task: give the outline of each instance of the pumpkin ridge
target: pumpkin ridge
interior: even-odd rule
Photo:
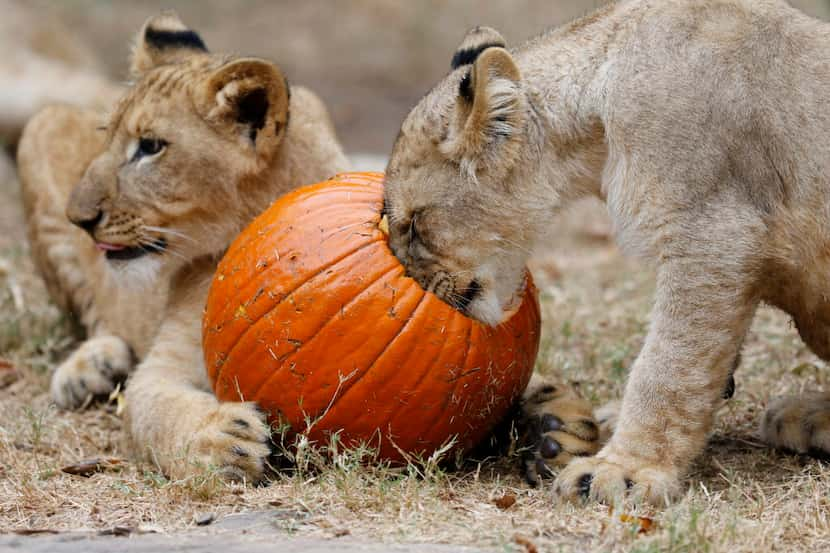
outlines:
[[[358,382],[374,368],[381,359],[389,350],[392,345],[400,336],[414,318],[417,311],[423,303],[428,293],[424,290],[421,297],[413,310],[409,314],[407,319],[395,334],[388,342],[367,369],[347,388],[343,390],[339,398],[333,398],[333,400],[342,401],[349,391],[353,389]]]
[[[387,243],[382,234],[378,229],[379,236],[375,237],[371,237],[365,242],[338,257],[326,261],[326,263],[317,268],[317,273],[311,274],[308,278],[299,282],[292,290],[288,291],[285,295],[289,295],[312,279],[320,272],[324,271],[349,256],[356,253],[372,243],[378,242]],[[251,283],[264,277],[281,266],[279,263],[272,263],[261,272],[252,274],[250,278],[241,283],[236,282],[236,287],[235,294],[247,296],[251,296],[251,294],[247,294],[247,289]],[[236,260],[229,257],[223,260],[215,272],[218,274],[224,271],[226,265],[233,265]],[[240,248],[253,240],[250,237],[245,244],[239,244]],[[244,254],[239,256],[243,258],[248,255],[246,251]],[[335,229],[332,235],[336,232],[340,232],[341,229]],[[370,224],[370,221],[364,224]]]
[[[434,357],[432,362],[427,370],[423,372],[420,378],[410,388],[409,396],[417,396],[417,393],[430,373],[435,370],[434,363],[441,358],[447,347],[448,341],[444,341]],[[403,412],[399,412],[397,416],[392,417],[392,419],[388,421],[388,427],[391,427],[395,421],[399,419],[403,414]],[[454,317],[464,317],[458,311],[453,310]],[[435,297],[436,301],[441,301],[439,298]],[[466,353],[464,358],[466,361]]]
[[[422,433],[421,438],[423,440],[429,436],[430,432],[444,420],[443,416],[455,392],[458,385],[462,380],[461,376],[455,378],[450,392],[444,394],[444,401],[440,409],[434,409],[440,414],[435,419],[432,425]],[[470,341],[473,331],[476,327],[476,323],[468,324],[468,331],[464,341],[467,345],[466,351],[463,359],[461,375],[467,372],[466,367],[470,357]],[[457,435],[452,435],[446,439],[448,440],[451,438]],[[418,389],[413,387],[413,393]]]
[[[436,349],[429,360],[431,362],[425,365],[426,369],[420,375],[412,385],[418,387],[431,369],[432,363],[439,358],[443,350],[443,344],[440,349]],[[410,351],[402,365],[405,367],[413,355],[421,350],[416,346]],[[355,426],[358,426],[357,422],[362,421],[368,413],[364,413],[358,416],[353,419]],[[425,293],[422,300],[429,300],[433,295],[430,293]],[[413,312],[410,320],[414,320],[420,314]],[[395,419],[394,415],[386,424],[390,424]],[[409,389],[414,390],[411,386]]]
[[[372,280],[369,284],[340,307],[340,311],[350,305],[364,294],[378,282],[394,271],[403,268],[399,265],[393,265],[390,269],[382,273],[376,278]],[[256,390],[252,397],[257,398],[262,390],[290,361],[290,356],[295,355],[300,348],[296,348],[292,353],[285,357],[283,361],[266,379]],[[333,319],[329,319],[307,339],[301,344],[304,346],[312,342],[316,336],[325,329],[328,325],[332,323]]]
[[[371,240],[354,249],[329,263],[322,266],[305,280],[300,282],[293,288],[284,294],[280,300],[272,305],[260,316],[255,319],[251,319],[251,324],[240,333],[236,338],[232,346],[227,352],[225,357],[226,361],[235,352],[238,345],[246,333],[254,329],[255,326],[261,322],[263,318],[286,300],[290,296],[295,293],[308,284],[316,277],[325,271],[344,260],[348,257],[361,251],[374,244],[384,242],[383,238],[375,240]],[[214,382],[219,382],[225,363],[223,362],[216,374]],[[259,275],[255,275],[247,284],[253,282],[266,272],[264,272]],[[236,292],[242,296],[246,289],[242,288]],[[300,346],[296,346],[289,355],[297,351]]]

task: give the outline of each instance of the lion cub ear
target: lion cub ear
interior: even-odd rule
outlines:
[[[460,163],[463,169],[473,176],[484,170],[492,177],[503,176],[513,167],[523,143],[524,129],[526,122],[526,100],[521,84],[520,73],[511,55],[501,46],[493,46],[495,36],[486,31],[482,33],[480,29],[475,35],[471,32],[457,52],[454,60],[461,62],[475,56],[472,66],[463,73],[458,85],[455,112],[449,124],[444,142],[440,146],[443,152]]]
[[[185,57],[195,54],[205,54],[209,52],[200,36],[192,30],[186,27],[176,14],[172,12],[166,12],[151,18],[144,24],[137,37],[133,48],[130,67],[131,74],[136,77],[157,66],[182,61]]]
[[[290,88],[280,69],[272,62],[255,58],[244,58],[231,61],[214,71],[201,86],[197,94],[197,105],[204,118],[221,133],[238,142],[243,148],[252,150],[258,157],[270,160],[275,152],[285,133],[289,115]]]

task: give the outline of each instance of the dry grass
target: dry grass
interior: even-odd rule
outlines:
[[[684,499],[665,511],[638,513],[653,518],[656,528],[642,535],[636,522],[621,522],[619,514],[637,514],[636,510],[562,504],[546,489],[528,490],[509,461],[491,461],[449,473],[432,464],[401,469],[361,465],[350,452],[327,462],[312,454],[299,470],[281,475],[267,488],[226,485],[208,472],[197,478],[171,482],[148,466],[131,464],[86,478],[62,473],[59,468],[92,457],[123,457],[119,420],[112,405],[80,413],[59,412],[48,404],[48,373],[73,344],[72,327],[48,301],[26,253],[17,187],[6,177],[0,178],[0,532],[26,529],[97,530],[121,526],[173,532],[191,526],[198,514],[266,510],[285,532],[334,538],[345,534],[380,540],[461,543],[524,551],[530,542],[541,551],[830,551],[830,468],[813,460],[780,454],[760,447],[754,433],[759,417],[770,396],[826,387],[830,371],[804,347],[784,314],[762,308],[745,347],[736,396],[723,408],[708,450],[696,464]],[[466,27],[476,23],[497,24],[515,42],[546,25],[578,14],[600,3],[594,0],[528,0],[518,3],[472,1],[405,3],[382,0],[363,0],[338,11],[333,4],[252,2],[241,12],[235,4],[152,0],[120,5],[92,0],[64,4],[39,0],[71,25],[88,33],[114,74],[122,74],[127,35],[162,5],[175,7],[218,48],[268,55],[284,64],[290,75],[320,91],[328,102],[349,150],[386,149],[408,107],[445,71],[451,51]],[[557,248],[533,263],[544,306],[545,333],[538,369],[572,383],[596,403],[620,396],[626,371],[643,340],[653,282],[650,271],[624,258],[604,238],[602,209],[585,205],[559,223]],[[826,0],[800,0],[796,3],[816,14],[829,14]]]
[[[335,538],[343,535],[391,541],[420,541],[497,546],[522,552],[522,539],[544,551],[776,551],[821,550],[830,547],[830,468],[815,461],[776,453],[760,447],[754,434],[757,418],[770,395],[827,385],[827,367],[807,351],[782,313],[762,309],[746,346],[735,398],[723,409],[709,449],[694,468],[686,498],[662,513],[562,504],[546,489],[527,489],[511,461],[489,461],[449,473],[432,463],[398,469],[360,464],[358,453],[347,452],[327,461],[309,451],[301,468],[280,475],[270,486],[258,489],[223,483],[206,471],[201,477],[171,482],[150,467],[130,463],[88,478],[62,473],[61,467],[92,457],[122,457],[120,422],[112,405],[79,413],[58,412],[47,400],[48,371],[73,342],[69,325],[45,298],[43,287],[34,275],[18,230],[4,232],[0,256],[7,269],[0,286],[0,354],[15,367],[0,378],[0,531],[31,529],[104,529],[120,526],[173,532],[194,525],[194,518],[206,512],[221,515],[248,510],[270,510],[274,523],[286,532]],[[596,206],[581,206],[580,212],[559,223],[562,242],[550,254],[534,261],[541,285],[546,330],[538,368],[573,383],[597,403],[620,395],[626,369],[642,342],[653,284],[650,272],[621,257],[603,236],[603,213]],[[619,520],[622,513],[646,515],[656,522],[652,531],[638,534],[639,523]],[[11,202],[3,202],[3,220],[20,220]],[[11,290],[16,286],[22,292],[16,300]],[[584,220],[595,221],[586,233]]]

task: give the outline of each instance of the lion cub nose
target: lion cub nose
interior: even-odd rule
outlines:
[[[103,216],[103,211],[99,208],[84,212],[74,212],[71,210],[67,210],[67,215],[70,221],[90,234],[94,232],[95,228],[101,220]]]

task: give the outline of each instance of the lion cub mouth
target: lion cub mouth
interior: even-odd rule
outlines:
[[[144,245],[132,246],[121,245],[102,242],[96,242],[96,247],[101,251],[105,252],[105,256],[109,260],[127,261],[136,259],[144,256],[148,254],[161,254],[167,247],[167,243],[164,238],[160,238],[149,244]]]

